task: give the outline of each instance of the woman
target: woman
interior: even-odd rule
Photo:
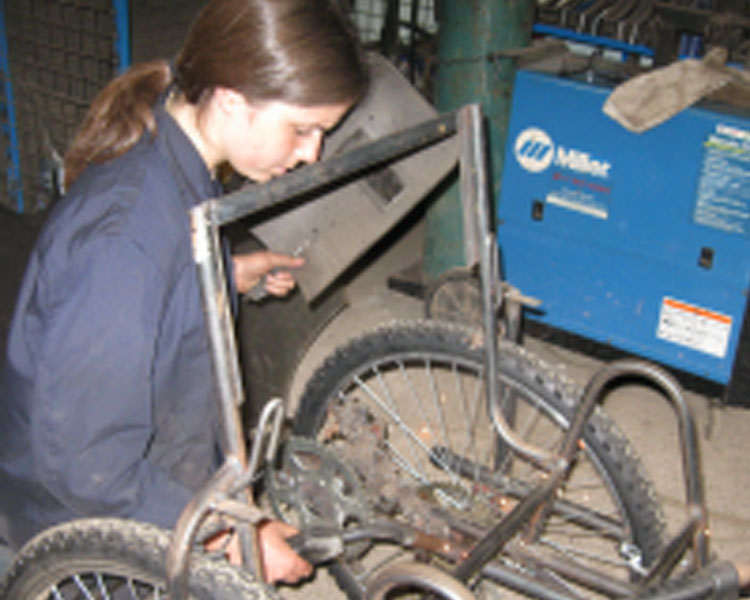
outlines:
[[[74,517],[104,515],[128,517],[171,528],[190,497],[210,477],[221,457],[213,378],[200,298],[190,246],[188,209],[221,191],[214,174],[223,163],[259,183],[318,158],[323,134],[337,123],[366,90],[366,73],[355,38],[331,4],[323,0],[212,0],[197,17],[172,69],[163,61],[136,66],[112,82],[96,98],[65,159],[66,196],[54,210],[32,253],[12,324],[0,394],[0,533],[15,549],[42,528]],[[267,292],[281,297],[295,286],[289,270],[302,266],[302,259],[266,252],[233,257],[233,282],[239,294],[249,290],[265,275]],[[267,580],[297,580],[311,568],[282,541],[289,531],[279,522],[261,527],[261,547]]]

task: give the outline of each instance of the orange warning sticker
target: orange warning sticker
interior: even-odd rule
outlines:
[[[656,334],[658,338],[721,358],[726,356],[727,349],[732,326],[732,317],[728,315],[669,297],[663,297]]]

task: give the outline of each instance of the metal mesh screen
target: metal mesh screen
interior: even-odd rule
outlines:
[[[351,15],[359,33],[361,40],[366,44],[372,44],[380,41],[383,27],[385,22],[388,0],[354,0],[352,4]],[[417,26],[430,33],[435,33],[437,29],[437,24],[435,20],[434,0],[401,0],[398,4],[399,22],[406,24],[410,23],[412,18],[413,1],[417,1]],[[402,42],[407,43],[409,39],[408,27],[400,27],[399,36]]]
[[[82,119],[90,102],[99,89],[112,77],[116,69],[115,37],[116,33],[114,9],[111,0],[25,0],[4,2],[9,70],[13,89],[20,178],[16,181],[8,181],[8,152],[4,153],[1,172],[4,179],[2,201],[13,209],[25,212],[35,212],[47,206],[53,194],[56,156],[62,154]],[[13,194],[15,184],[19,187],[23,197]]]
[[[190,25],[200,9],[205,5],[206,0],[131,0],[131,50],[133,62],[174,57],[179,49],[187,34]]]
[[[2,5],[4,9],[7,49],[6,81],[12,85],[14,115],[0,110],[3,150],[0,154],[0,204],[21,212],[37,212],[48,206],[56,191],[55,175],[58,171],[59,162],[94,96],[116,73],[118,65],[116,46],[116,15],[112,0],[5,0]],[[132,62],[173,56],[178,49],[193,18],[206,0],[129,0]],[[406,46],[412,41],[411,30],[413,24],[422,32],[436,33],[434,0],[341,0],[347,6],[362,41],[373,48],[383,41],[383,30],[389,5],[398,9],[398,41]],[[15,131],[17,155],[10,154],[8,131]]]

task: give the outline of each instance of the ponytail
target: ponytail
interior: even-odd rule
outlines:
[[[353,27],[331,0],[211,0],[197,16],[176,59],[174,79],[175,89],[191,104],[200,105],[220,86],[239,91],[250,102],[281,101],[301,106],[310,106],[356,102],[365,92],[368,82],[368,73]],[[106,86],[95,99],[65,158],[65,186],[66,190],[89,164],[104,162],[126,153],[146,131],[155,134],[156,126],[152,106],[173,78],[168,64],[162,60],[135,65]]]
[[[64,158],[65,176],[64,186],[66,191],[89,164],[105,162],[123,154],[133,147],[145,131],[155,134],[156,124],[152,109],[153,104],[170,83],[171,72],[167,61],[152,61],[133,66],[124,73],[111,81],[94,99]]]

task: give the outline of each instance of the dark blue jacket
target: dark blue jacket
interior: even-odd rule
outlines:
[[[87,168],[52,212],[31,256],[9,334],[6,364],[0,380],[0,535],[16,547],[45,526],[80,516],[123,516],[171,527],[187,501],[215,469],[219,455],[218,412],[198,284],[190,244],[188,209],[219,192],[202,160],[185,134],[160,105],[156,109],[158,133],[154,139],[146,133],[134,148],[117,160]]]

